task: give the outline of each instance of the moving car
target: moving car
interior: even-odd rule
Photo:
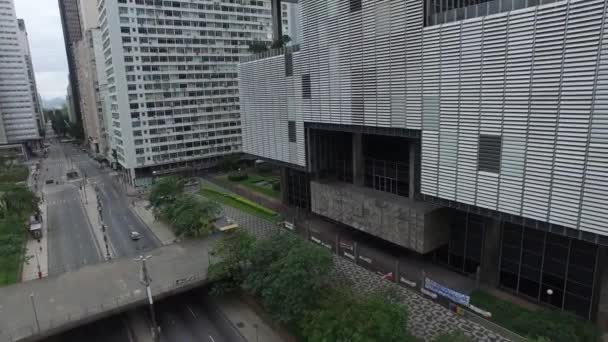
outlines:
[[[129,235],[131,239],[135,241],[140,239],[141,238],[141,234],[136,231],[131,231]]]

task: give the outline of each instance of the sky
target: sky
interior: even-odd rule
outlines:
[[[68,83],[68,69],[58,4],[58,0],[14,0],[16,9],[17,17],[24,19],[28,34],[31,51],[38,90],[42,97],[48,99],[56,97],[65,97]]]

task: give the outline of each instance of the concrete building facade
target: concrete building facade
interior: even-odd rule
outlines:
[[[83,34],[82,39],[74,44],[74,54],[79,84],[80,103],[85,141],[92,152],[109,160],[110,150],[107,137],[107,123],[104,103],[107,99],[107,82],[101,35],[98,18],[97,1],[78,0],[81,29]]]
[[[281,7],[281,15],[283,35],[288,35],[291,39],[287,46],[295,45],[299,44],[300,40],[300,24],[299,20],[300,16],[300,7],[299,3],[295,2],[282,2]]]
[[[483,281],[541,304],[597,320],[608,327],[608,283],[604,282],[608,233],[608,121],[606,80],[608,76],[608,6],[604,0],[528,1],[447,1],[441,0],[369,1],[301,0],[301,45],[270,57],[256,56],[240,65],[239,72],[244,152],[284,165],[284,201],[430,257],[461,274],[480,274]],[[443,210],[439,220],[426,220],[427,215]],[[353,198],[373,199],[351,203]]]
[[[69,83],[70,91],[68,92],[73,100],[72,103],[72,109],[73,115],[70,116],[70,122],[75,123],[81,121],[81,116],[79,86],[78,74],[75,56],[75,51],[76,43],[82,40],[82,28],[80,20],[80,12],[78,0],[58,0],[59,7],[62,26],[64,38],[64,42],[68,64],[69,76]]]
[[[29,49],[27,38],[24,34],[25,30],[24,26],[22,31],[17,20],[13,0],[1,0],[0,5],[0,110],[2,114],[2,125],[0,144],[24,143],[30,141],[39,139],[39,135],[35,103],[38,99],[32,72],[30,56],[25,54]]]
[[[152,1],[100,0],[99,5],[100,20],[107,75],[111,121],[109,125],[114,159],[125,171],[129,180],[136,185],[147,184],[155,176],[167,173],[210,167],[220,156],[241,151],[241,131],[237,74],[238,62],[249,54],[247,50],[251,40],[271,41],[270,3],[266,1]]]
[[[44,112],[41,99],[37,89],[36,81],[29,41],[27,30],[23,19],[18,19],[19,35],[19,39],[22,50],[27,66],[27,72],[30,88],[30,92],[32,97],[32,101],[39,131],[42,131],[45,127],[45,121]]]

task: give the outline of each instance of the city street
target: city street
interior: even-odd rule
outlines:
[[[49,149],[49,157],[44,161],[41,181],[48,206],[49,244],[49,266],[51,275],[58,274],[92,263],[103,262],[105,253],[105,246],[100,246],[93,234],[94,227],[98,227],[98,218],[88,218],[83,205],[84,197],[80,187],[86,183],[96,185],[103,210],[103,219],[106,226],[109,243],[115,256],[133,256],[144,254],[148,250],[160,247],[161,243],[136,214],[131,209],[131,199],[126,196],[124,185],[120,183],[118,176],[111,169],[103,168],[78,147],[71,144],[53,144]],[[212,342],[231,341],[222,335],[212,321],[200,296],[191,293],[159,301],[156,308],[158,321],[162,328],[161,342],[208,341]],[[48,341],[97,341],[101,342],[132,341],[130,329],[124,315],[117,315],[48,339]],[[72,169],[77,170],[81,178],[71,181],[66,180],[66,172]],[[128,234],[136,230],[142,237],[134,242]],[[147,307],[136,310],[137,315],[148,317]],[[85,201],[95,201],[94,198],[87,197]],[[54,184],[44,184],[48,180]]]
[[[108,227],[107,230],[108,237],[117,256],[139,255],[148,250],[161,246],[160,242],[156,237],[132,210],[130,207],[130,201],[125,194],[123,185],[119,183],[118,176],[111,176],[112,170],[105,168],[102,170],[97,162],[92,159],[85,153],[73,145],[65,145],[64,149],[73,161],[76,168],[83,177],[85,175],[88,183],[98,185],[100,200],[103,210],[103,216],[104,224]],[[129,234],[133,231],[138,232],[142,237],[136,241],[131,240]],[[87,201],[92,201],[94,198],[87,198]]]
[[[49,275],[54,275],[66,272],[87,264],[96,263],[102,260],[99,247],[93,236],[92,229],[81,202],[77,182],[66,180],[66,173],[72,164],[64,153],[61,145],[56,144],[49,147],[49,156],[42,164],[40,181],[43,185],[43,194],[47,205],[48,249]],[[44,184],[48,181],[52,184]]]

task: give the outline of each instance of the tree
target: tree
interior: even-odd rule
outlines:
[[[254,54],[260,53],[268,51],[268,43],[263,41],[252,41],[248,48],[248,51]]]
[[[5,218],[15,214],[25,220],[30,214],[39,214],[39,198],[30,189],[23,185],[5,183],[0,185],[0,217]]]
[[[82,122],[78,122],[71,124],[68,128],[67,132],[68,132],[70,136],[79,141],[84,141],[84,130]]]
[[[250,259],[252,264],[250,271],[245,278],[243,286],[246,290],[260,298],[264,306],[268,309],[275,321],[295,325],[303,314],[314,307],[317,300],[321,295],[323,286],[327,283],[328,278],[333,266],[333,258],[328,250],[300,239],[292,234],[282,233],[260,242],[253,251]]]
[[[225,155],[218,163],[218,169],[224,172],[234,171],[234,170],[238,169],[239,166],[240,156],[239,154],[228,154],[230,155]]]
[[[199,196],[195,196],[191,194],[181,194],[171,202],[163,206],[162,210],[162,217],[168,221],[175,231],[176,235],[188,237],[199,237],[208,235],[211,231],[213,221],[221,211],[217,203],[207,200]]]
[[[179,177],[173,176],[169,176],[158,179],[152,187],[148,198],[151,206],[157,214],[161,213],[164,206],[173,202],[178,196],[184,192],[184,181]]]
[[[277,49],[285,47],[291,40],[290,36],[286,35],[284,35],[279,39],[277,39],[272,42],[271,47],[273,49]]]
[[[229,234],[224,235],[221,240],[214,244],[211,254],[220,260],[210,265],[208,273],[210,281],[214,283],[212,291],[215,293],[228,293],[236,290],[240,287],[244,280],[249,264],[248,260],[256,242],[254,237],[242,230],[239,229]]]
[[[416,341],[407,331],[407,312],[404,306],[382,294],[373,294],[369,296],[360,296],[351,291],[334,289],[327,292],[322,296],[317,308],[309,311],[305,314],[301,324],[301,331],[306,341],[315,342],[335,341],[340,342],[361,342],[372,341],[395,342]]]

